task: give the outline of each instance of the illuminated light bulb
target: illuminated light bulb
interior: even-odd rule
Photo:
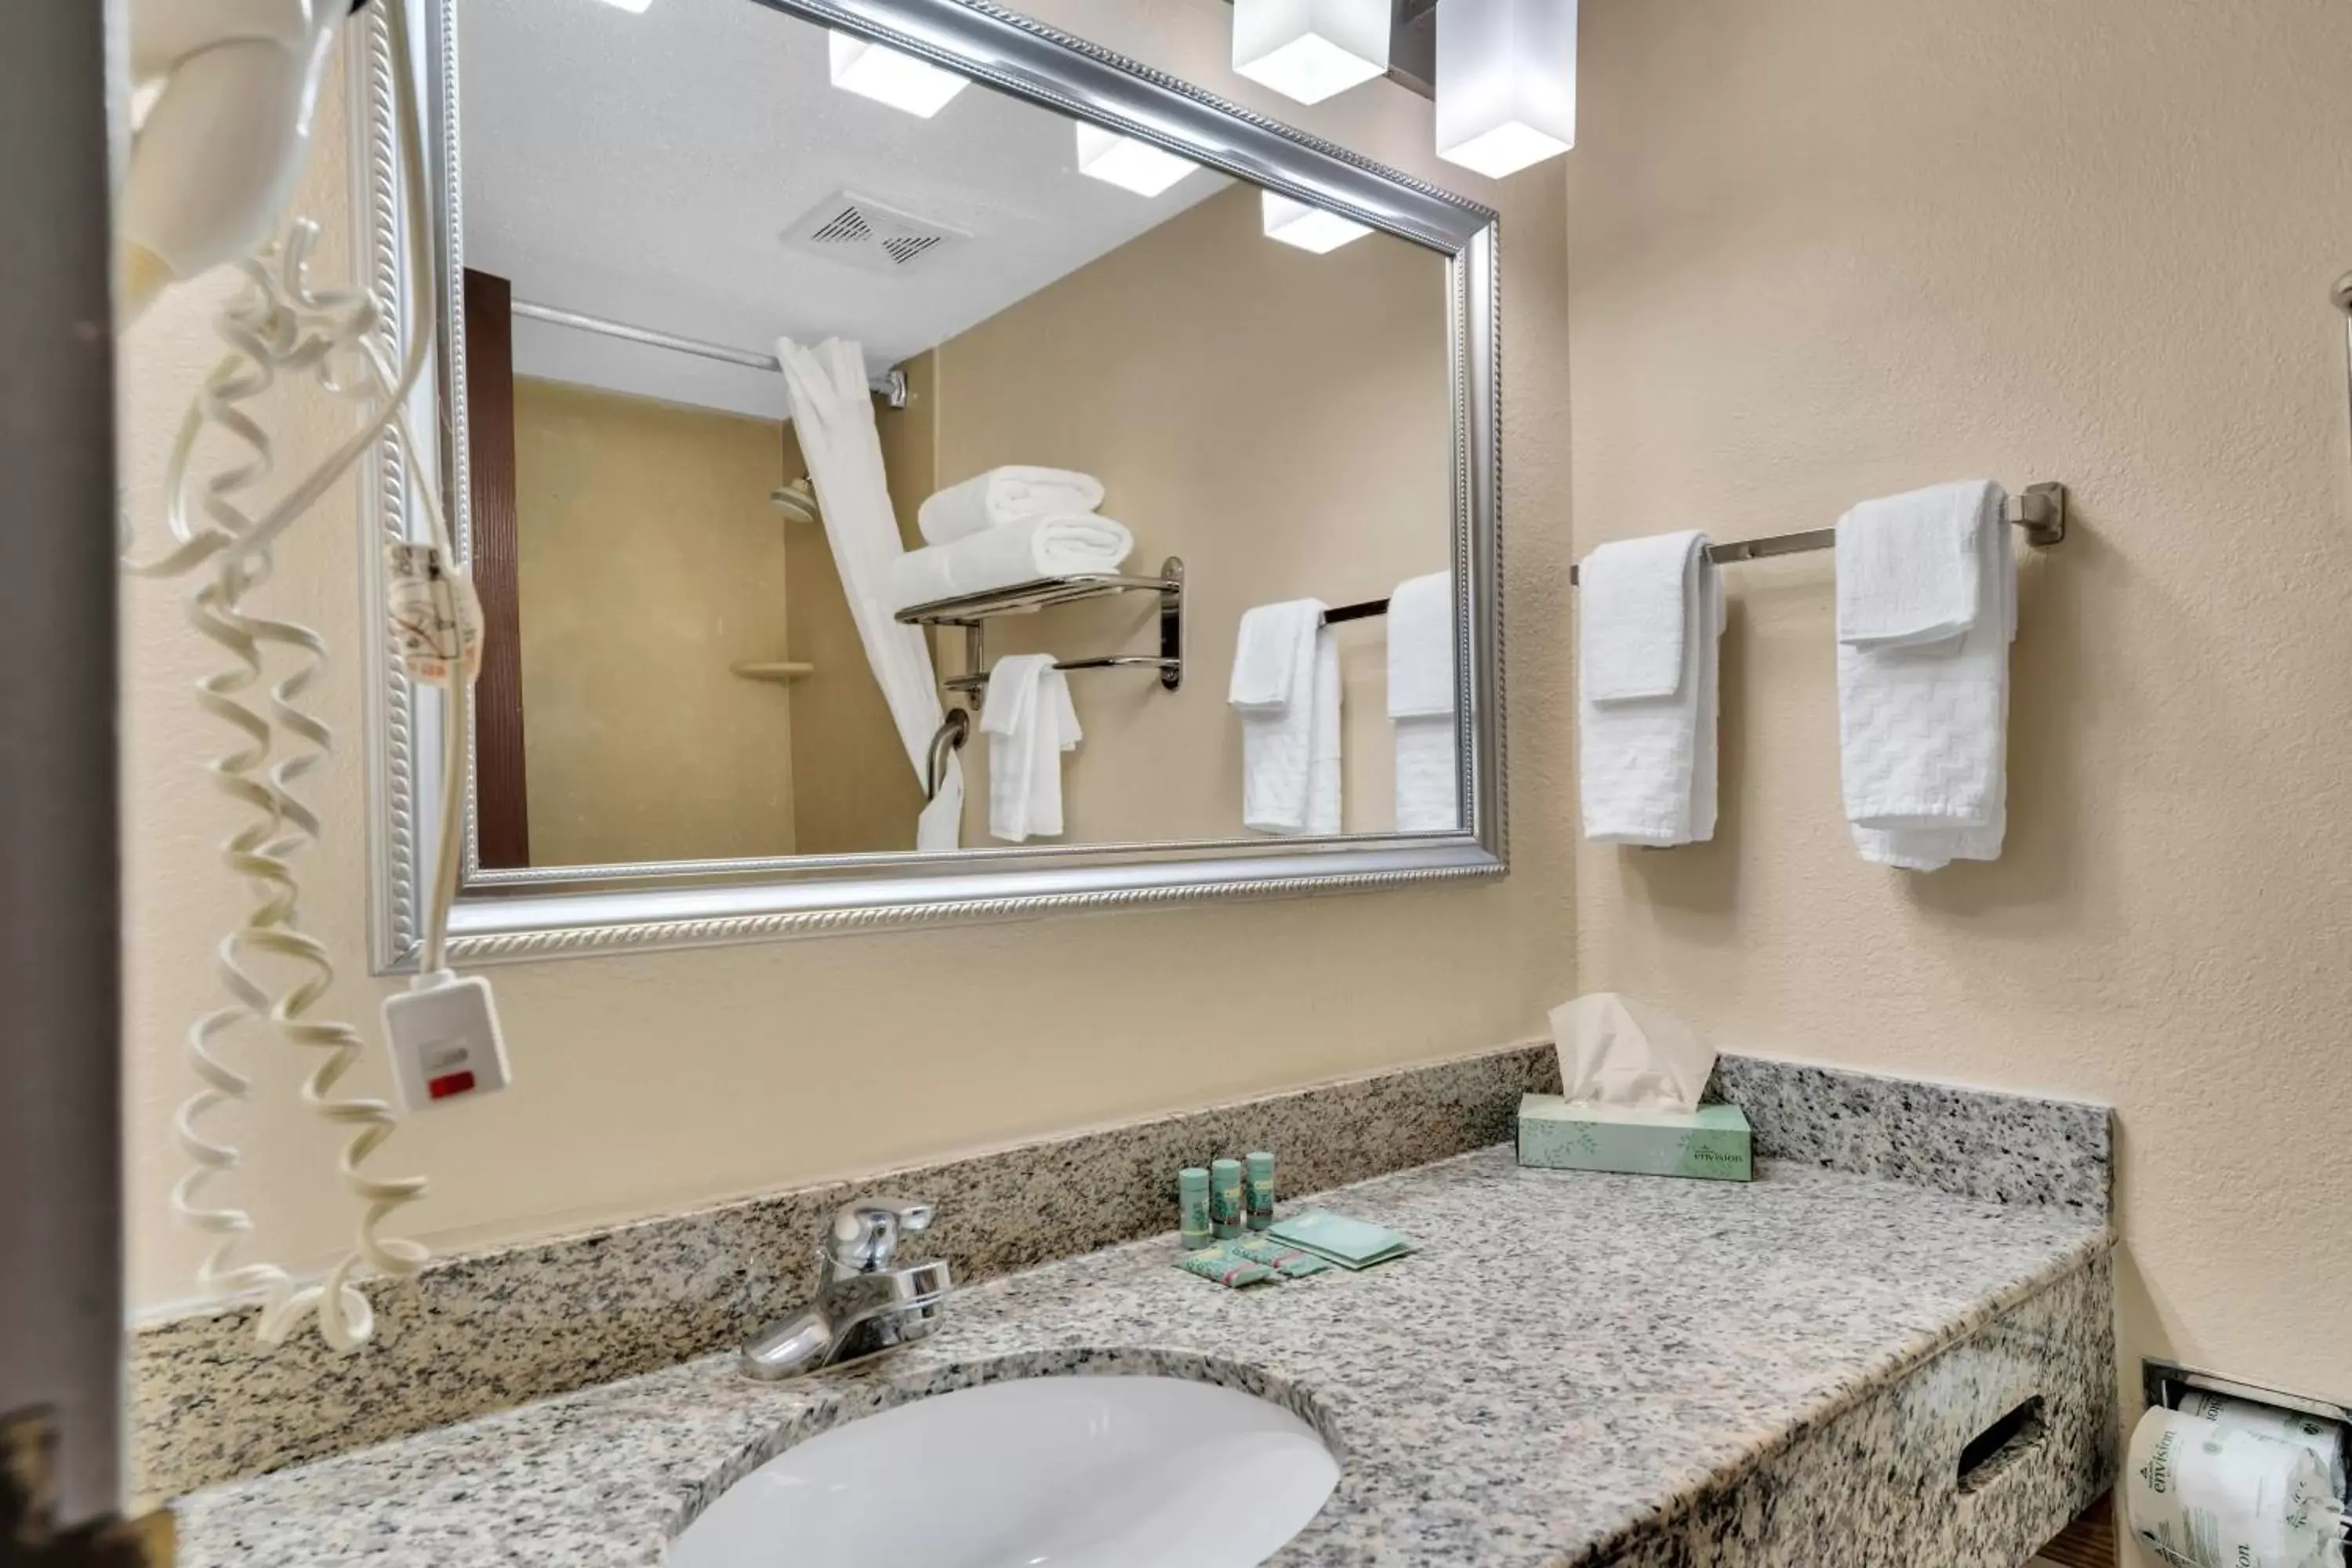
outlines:
[[[1497,179],[1572,149],[1575,138],[1578,0],[1445,0],[1437,9],[1435,47],[1436,151],[1442,158]]]
[[[1262,193],[1264,232],[1267,237],[1317,254],[1325,254],[1372,232],[1370,226],[1292,198],[1269,191]]]
[[[880,101],[921,118],[929,119],[970,83],[966,78],[878,43],[837,30],[830,33],[830,78],[833,86]]]
[[[1076,129],[1078,172],[1148,197],[1159,195],[1190,174],[1197,164],[1144,142],[1090,124],[1077,123]]]
[[[1238,73],[1303,103],[1317,103],[1360,82],[1385,74],[1390,61],[1391,0],[1234,0],[1232,67]]]

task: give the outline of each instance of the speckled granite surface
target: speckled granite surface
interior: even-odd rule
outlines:
[[[826,1214],[854,1193],[884,1187],[945,1200],[934,1243],[969,1282],[1151,1234],[1170,1223],[1173,1171],[1260,1146],[1278,1152],[1284,1191],[1316,1191],[1509,1140],[1519,1095],[1559,1088],[1553,1048],[1543,1041],[1271,1097],[732,1204],[536,1245],[441,1259],[413,1281],[373,1285],[379,1340],[357,1356],[334,1357],[311,1335],[268,1353],[254,1342],[247,1311],[187,1317],[141,1331],[131,1358],[136,1490],[164,1498],[679,1363],[737,1343],[809,1291],[813,1238]],[[1965,1195],[2058,1205],[2104,1217],[2109,1151],[2105,1108],[1953,1089],[1728,1055],[1719,1063],[1716,1089],[1749,1112],[1759,1154],[1939,1185]]]
[[[2109,1213],[2113,1151],[2111,1108],[2084,1101],[2030,1097],[1751,1057],[1723,1055],[1719,1058],[1708,1095],[1738,1105],[1750,1120],[1758,1152],[1845,1170],[1922,1183],[1958,1194],[2015,1203],[2054,1204],[2103,1218]]]
[[[1360,1276],[1337,1272],[1247,1292],[1225,1291],[1172,1268],[1168,1237],[1036,1268],[963,1292],[939,1334],[862,1368],[798,1384],[751,1384],[714,1357],[186,1499],[178,1506],[184,1568],[658,1564],[667,1541],[723,1486],[798,1437],[887,1405],[1002,1375],[1169,1370],[1242,1384],[1300,1409],[1342,1458],[1339,1489],[1278,1564],[1465,1564],[1513,1568],[1990,1564],[2021,1562],[2111,1475],[2114,1421],[2105,1223],[2060,1205],[2010,1205],[1897,1181],[1767,1161],[1750,1186],[1520,1169],[1498,1148],[1360,1184],[1328,1201],[1418,1237],[1420,1253]],[[2039,1436],[1958,1496],[1959,1447],[2028,1386],[2046,1401]]]

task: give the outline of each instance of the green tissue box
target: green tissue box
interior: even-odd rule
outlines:
[[[1525,1166],[1747,1182],[1752,1179],[1751,1136],[1748,1121],[1739,1108],[1726,1104],[1706,1104],[1690,1112],[1644,1110],[1612,1105],[1573,1105],[1557,1095],[1526,1094],[1520,1103],[1517,1121],[1517,1162]]]

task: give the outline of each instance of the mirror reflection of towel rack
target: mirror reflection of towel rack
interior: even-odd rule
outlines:
[[[985,689],[988,679],[984,626],[992,617],[1034,613],[1047,606],[1134,592],[1155,593],[1159,597],[1160,651],[1157,655],[1124,654],[1057,660],[1054,668],[1063,671],[1119,668],[1146,668],[1157,670],[1163,689],[1174,691],[1181,686],[1184,568],[1181,557],[1166,558],[1157,576],[1088,574],[1043,579],[912,606],[898,612],[895,618],[901,624],[960,627],[965,631],[965,672],[940,682],[948,691],[977,695]]]

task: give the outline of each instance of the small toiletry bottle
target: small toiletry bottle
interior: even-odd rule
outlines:
[[[1209,1247],[1213,1240],[1211,1226],[1211,1173],[1207,1169],[1193,1167],[1180,1171],[1180,1237],[1182,1248],[1189,1251]]]
[[[1211,1215],[1213,1236],[1220,1239],[1238,1237],[1244,1230],[1244,1182],[1242,1163],[1227,1157],[1212,1162]]]
[[[1245,1203],[1247,1229],[1263,1232],[1272,1226],[1275,1216],[1274,1154],[1263,1151],[1247,1153],[1245,1173]]]

